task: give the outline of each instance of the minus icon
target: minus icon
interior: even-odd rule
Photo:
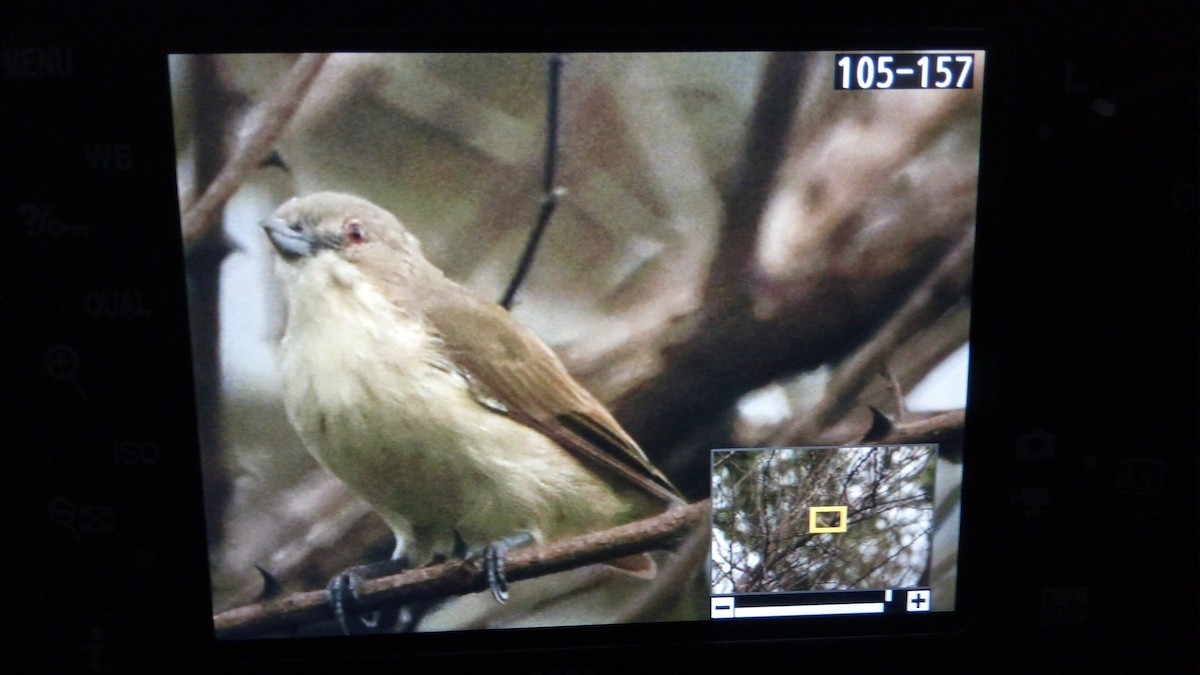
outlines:
[[[913,68],[897,68],[895,72],[900,75],[911,75],[915,72]]]

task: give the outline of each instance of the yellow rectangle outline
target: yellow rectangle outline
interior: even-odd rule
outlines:
[[[809,518],[809,529],[810,533],[840,533],[847,532],[848,506],[814,506],[809,509],[810,513]],[[840,513],[840,526],[822,527],[817,526],[817,518],[819,513]]]

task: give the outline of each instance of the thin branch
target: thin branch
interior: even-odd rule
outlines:
[[[189,249],[204,237],[207,230],[213,226],[217,213],[251,173],[269,156],[287,124],[291,119],[330,54],[319,53],[302,55],[283,79],[275,95],[261,105],[251,117],[255,124],[246,135],[246,139],[201,196],[184,214],[182,226],[185,249]]]
[[[903,419],[907,411],[905,401],[905,394],[904,389],[895,373],[889,365],[885,363],[882,368],[882,374],[888,382],[889,389],[893,397],[893,401],[896,408],[896,413],[897,419]]]
[[[536,223],[520,259],[515,273],[499,304],[510,310],[516,293],[528,274],[541,239],[560,198],[564,193],[563,189],[555,186],[555,180],[559,126],[559,103],[561,84],[561,73],[563,61],[561,54],[552,54],[548,61],[547,119],[545,156],[543,169],[542,198]]]
[[[671,510],[652,518],[600,532],[590,533],[569,539],[512,551],[505,560],[506,575],[510,582],[533,578],[626,556],[675,546],[689,529],[708,524],[710,504],[707,500]],[[430,566],[364,582],[360,589],[360,604],[365,611],[388,604],[401,604],[483,591],[488,588],[485,572],[479,560],[453,562]],[[236,608],[214,616],[214,629],[218,638],[244,638],[333,618],[325,590],[296,593],[281,599]]]
[[[909,420],[896,424],[891,433],[884,438],[874,443],[878,444],[895,444],[933,442],[937,442],[945,437],[963,432],[965,421],[965,411],[961,409],[941,412],[917,419]]]
[[[668,564],[664,567],[655,583],[639,598],[632,602],[624,612],[616,619],[616,623],[629,623],[649,620],[656,616],[661,616],[673,603],[677,604],[681,595],[686,595],[692,590],[689,586],[693,583],[693,575],[703,572],[711,550],[711,529],[708,522],[701,522],[693,528],[691,533]],[[700,581],[707,586],[711,582],[706,578]]]

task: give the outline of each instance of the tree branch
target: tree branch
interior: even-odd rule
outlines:
[[[302,55],[283,79],[276,94],[257,109],[258,115],[250,117],[256,122],[241,145],[199,199],[184,214],[182,226],[185,249],[189,250],[197,242],[202,240],[215,221],[215,215],[241,185],[249,174],[267,158],[330,54],[319,53]]]
[[[879,366],[908,338],[957,303],[968,292],[974,241],[973,232],[968,232],[944,258],[907,302],[897,310],[890,320],[839,369],[837,375],[828,385],[825,395],[809,414],[796,424],[783,428],[771,445],[777,445],[785,439],[806,438],[816,435],[841,419],[857,404],[860,393],[869,381],[876,376]]]
[[[768,58],[747,127],[747,134],[733,183],[725,200],[724,224],[717,247],[722,257],[712,263],[705,286],[703,305],[708,323],[720,319],[723,313],[747,305],[752,289],[747,286],[748,272],[753,263],[754,246],[758,238],[762,216],[787,154],[787,142],[807,72],[805,65],[809,55],[801,53],[777,53]]]
[[[506,575],[510,582],[529,579],[626,556],[674,546],[695,526],[708,523],[710,502],[706,500],[668,511],[655,517],[603,531],[590,533],[569,539],[512,551],[505,560]],[[360,590],[360,604],[365,611],[388,604],[400,604],[483,591],[488,588],[485,572],[479,559],[438,564],[364,582]],[[334,618],[325,590],[296,593],[280,599],[236,608],[214,616],[214,629],[218,638],[244,638]]]
[[[661,614],[665,607],[678,600],[679,596],[688,592],[688,584],[694,583],[693,576],[698,573],[703,574],[706,562],[710,557],[712,535],[708,520],[703,519],[692,527],[691,533],[679,548],[669,564],[665,565],[655,583],[638,598],[631,602],[622,614],[616,619],[615,623],[636,623]],[[703,578],[701,582],[706,585],[710,582]]]

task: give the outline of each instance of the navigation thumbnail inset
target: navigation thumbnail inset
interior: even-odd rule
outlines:
[[[930,565],[934,519],[933,500],[938,448],[936,443],[868,446],[719,449],[712,452],[711,481],[712,498],[711,587],[713,595],[891,589],[920,587]]]

